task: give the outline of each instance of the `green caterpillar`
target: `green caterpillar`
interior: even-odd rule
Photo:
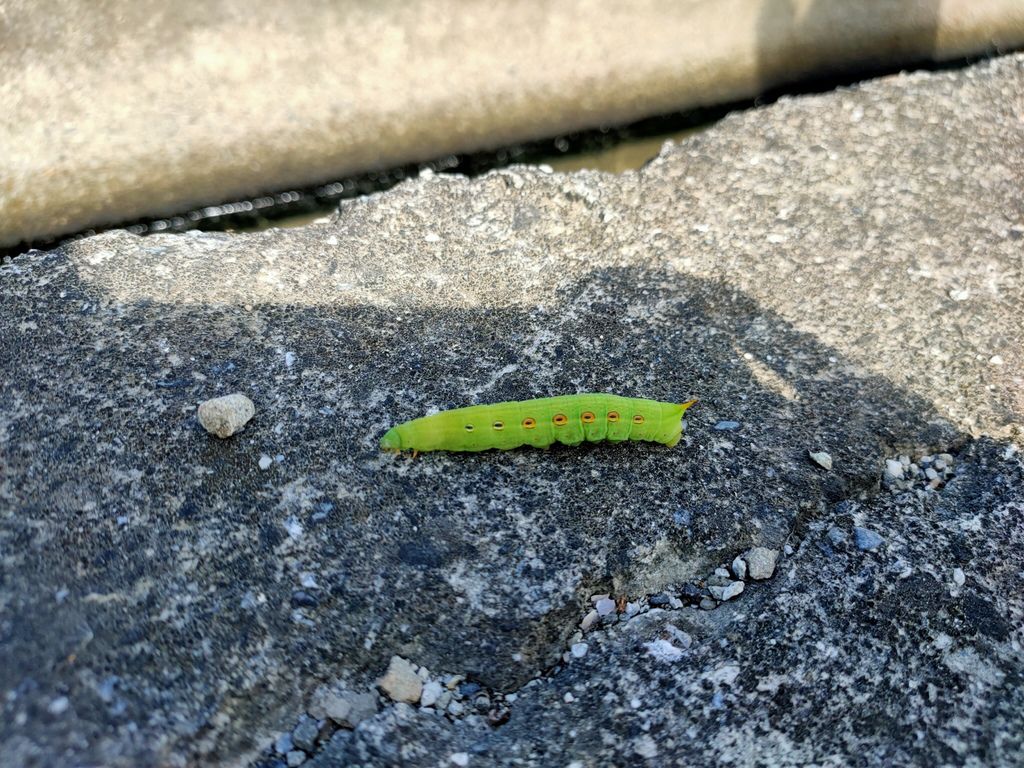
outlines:
[[[661,443],[671,447],[679,442],[682,432],[681,418],[695,400],[679,404],[598,393],[579,394],[466,407],[442,412],[403,423],[388,430],[379,443],[383,450],[423,452],[439,450],[456,451],[508,450],[525,445],[545,448],[556,442],[574,446],[585,442],[640,440]]]

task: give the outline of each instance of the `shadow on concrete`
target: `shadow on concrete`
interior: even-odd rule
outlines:
[[[328,679],[365,689],[398,653],[436,672],[461,673],[497,689],[515,688],[556,661],[595,591],[635,596],[699,578],[753,544],[780,547],[801,521],[844,498],[873,491],[882,460],[893,445],[946,445],[956,437],[925,402],[856,366],[729,285],[660,270],[598,269],[563,290],[555,308],[391,309],[362,306],[177,306],[148,300],[119,304],[84,284],[41,282],[32,292],[0,296],[0,314],[24,321],[0,342],[0,399],[10,406],[0,425],[0,547],[5,557],[0,590],[0,686],[7,692],[0,738],[45,765],[61,759],[112,765],[167,762],[173,754],[204,760],[236,758],[293,721],[310,690]],[[601,390],[676,401],[699,396],[685,443],[674,449],[640,443],[394,459],[376,450],[383,429],[434,407]],[[214,440],[196,425],[193,406],[202,399],[240,389],[257,402],[257,417],[230,441]],[[808,449],[829,451],[835,467],[827,472],[807,459]],[[168,376],[163,350],[174,350],[183,362]],[[281,457],[265,472],[256,463],[262,454]],[[715,431],[720,419],[740,422],[738,431]],[[52,701],[64,695],[68,711],[53,715]]]

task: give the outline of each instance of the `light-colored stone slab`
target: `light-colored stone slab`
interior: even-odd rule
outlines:
[[[953,58],[988,49],[1024,45],[1024,4],[1017,0],[885,0],[866,4],[841,0],[644,0],[628,3],[576,0],[497,3],[475,0],[309,2],[284,4],[271,0],[220,0],[188,11],[159,0],[3,0],[0,14],[0,246],[193,207],[361,172],[751,96],[768,86],[838,69]]]

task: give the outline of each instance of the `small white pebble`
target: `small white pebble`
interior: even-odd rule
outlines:
[[[252,401],[242,393],[234,393],[224,396],[210,399],[203,402],[198,406],[197,419],[206,431],[220,438],[227,438],[241,430],[255,414],[255,407]]]
[[[964,586],[966,579],[965,572],[960,568],[958,567],[953,570],[953,579],[954,583],[958,586]]]
[[[989,364],[996,366],[1000,366],[1004,364],[1004,360],[999,354],[992,356],[989,360]]]
[[[432,706],[439,701],[443,692],[443,687],[439,681],[429,681],[423,687],[420,701],[420,705],[424,707],[428,707]]]
[[[260,456],[258,463],[259,468],[264,471],[270,468],[273,463],[273,459],[268,455],[264,454]]]
[[[63,714],[69,707],[70,703],[68,697],[64,696],[60,696],[53,699],[48,706],[48,710],[51,714],[58,715]]]
[[[737,556],[732,563],[732,570],[736,578],[742,580],[746,578],[747,572],[747,564],[741,557]]]
[[[588,653],[588,644],[583,642],[573,643],[571,647],[571,653],[574,658],[583,658]]]
[[[599,616],[605,616],[611,614],[615,609],[615,601],[606,597],[596,602],[596,609]]]
[[[575,701],[574,695],[570,692],[565,692],[563,699],[566,703],[571,703]]]
[[[457,766],[464,767],[469,764],[469,755],[464,752],[458,752],[450,755],[449,761]]]
[[[893,459],[887,459],[885,473],[888,478],[895,480],[901,480],[904,476],[904,466],[900,461]]]
[[[829,453],[822,451],[815,452],[809,452],[809,457],[818,465],[827,470],[831,470],[833,466],[833,460]]]

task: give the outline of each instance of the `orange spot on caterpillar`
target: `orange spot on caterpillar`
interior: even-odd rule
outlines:
[[[595,422],[595,417],[594,413],[588,411],[581,414],[581,418],[582,422],[587,424]]]
[[[640,414],[637,414],[633,416],[632,420],[634,424],[642,424],[645,420],[644,416]]]
[[[559,413],[553,417],[553,423],[557,426],[563,426],[568,423],[568,418],[563,414]]]
[[[503,430],[505,425],[502,421],[495,421],[492,426],[494,430],[499,431]]]
[[[616,411],[610,411],[607,415],[607,420],[610,422],[618,422],[620,418],[620,414]]]
[[[523,420],[522,424],[523,428],[527,429],[531,429],[535,428],[536,424],[536,420],[532,418],[528,417]]]

